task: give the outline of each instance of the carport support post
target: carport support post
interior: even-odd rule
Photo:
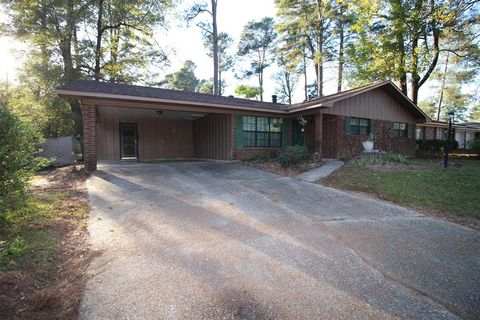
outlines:
[[[82,105],[83,125],[83,153],[85,168],[87,171],[91,171],[96,170],[97,166],[97,161],[96,138],[96,110],[95,105]]]
[[[322,141],[323,121],[323,114],[319,112],[318,112],[316,113],[315,114],[315,136],[314,147],[315,153],[319,154],[318,155],[318,159],[322,159]]]

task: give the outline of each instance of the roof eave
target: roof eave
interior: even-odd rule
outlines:
[[[63,97],[81,99],[89,98],[104,99],[110,99],[134,101],[150,103],[171,103],[188,105],[227,109],[272,113],[277,114],[286,114],[285,110],[279,108],[278,110],[265,108],[242,106],[235,106],[223,104],[215,104],[206,102],[202,102],[182,100],[168,99],[134,96],[114,94],[89,92],[60,89],[56,89],[57,94]]]

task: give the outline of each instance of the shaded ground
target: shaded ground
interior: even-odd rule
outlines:
[[[284,168],[280,164],[279,160],[250,160],[246,161],[242,161],[241,164],[252,167],[258,169],[267,171],[279,175],[292,177],[302,173],[322,166],[324,162],[320,161],[305,160],[301,162],[297,165]]]
[[[322,184],[340,189],[365,193],[378,198],[394,202],[404,206],[412,208],[428,214],[441,217],[480,230],[480,160],[451,158],[461,168],[451,168],[444,170],[441,166],[441,160],[423,160],[417,159],[409,160],[407,164],[395,164],[391,163],[376,165],[348,165],[318,182]]]
[[[54,170],[42,172],[33,179],[25,207],[8,214],[0,229],[1,240],[0,253],[0,319],[76,319],[78,312],[79,302],[83,293],[85,281],[84,273],[92,254],[88,245],[88,234],[85,223],[87,215],[87,197],[85,185],[86,176],[83,171],[77,171],[72,167],[66,167]]]
[[[155,164],[100,164],[98,172],[86,182],[92,207],[89,226],[94,248],[104,253],[91,263],[88,273],[90,277],[80,309],[80,319],[327,319],[407,318],[414,319],[478,319],[480,315],[480,268],[479,263],[480,235],[477,231],[385,203],[286,177],[282,177],[238,164],[207,162],[175,162]]]

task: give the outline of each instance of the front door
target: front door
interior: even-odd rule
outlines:
[[[133,123],[120,123],[120,149],[121,159],[138,159],[138,141],[137,128],[137,124]]]

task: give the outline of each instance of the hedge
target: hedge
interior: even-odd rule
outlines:
[[[444,153],[445,148],[447,140],[438,140],[434,139],[436,140],[417,140],[416,143],[416,151],[417,155],[423,155],[438,156]],[[459,145],[457,141],[453,140],[450,145],[450,150],[453,150],[458,149]]]

